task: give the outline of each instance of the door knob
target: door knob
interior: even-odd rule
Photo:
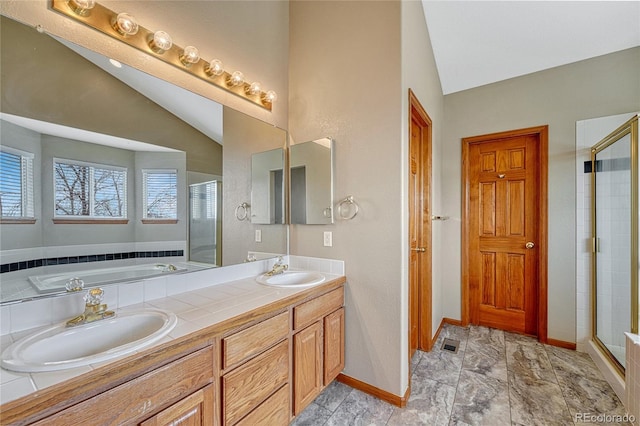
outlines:
[[[426,252],[426,248],[424,247],[419,247],[417,248],[411,248],[412,251],[422,252]]]
[[[530,249],[534,248],[535,244],[532,242],[527,242],[525,245],[526,249]]]

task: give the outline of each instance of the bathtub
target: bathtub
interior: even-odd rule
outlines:
[[[79,278],[84,281],[84,287],[92,287],[105,284],[132,281],[174,273],[187,271],[187,268],[171,265],[176,269],[168,270],[169,264],[154,263],[138,265],[86,270],[74,272],[55,273],[51,274],[33,276],[29,276],[29,280],[39,293],[43,293],[56,292],[61,290],[65,290],[65,286],[68,281],[75,278]]]

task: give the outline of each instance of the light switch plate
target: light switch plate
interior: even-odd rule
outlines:
[[[261,242],[262,240],[261,234],[261,230],[260,229],[256,229],[255,232],[255,242]]]
[[[324,246],[327,247],[331,247],[332,245],[332,232],[328,231],[325,231],[323,237]]]

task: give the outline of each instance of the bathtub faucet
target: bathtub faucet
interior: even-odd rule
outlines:
[[[67,321],[66,325],[69,327],[90,323],[115,316],[115,312],[107,309],[107,305],[101,303],[104,296],[104,290],[101,288],[91,288],[84,297],[85,303],[85,310],[82,314]]]
[[[288,265],[283,263],[283,259],[282,256],[279,256],[277,261],[274,265],[272,269],[265,274],[265,275],[270,276],[281,274],[288,269]]]

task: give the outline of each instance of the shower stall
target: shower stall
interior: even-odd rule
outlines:
[[[214,180],[190,185],[189,190],[189,261],[203,263],[222,267],[221,232],[221,181]]]
[[[625,332],[638,333],[638,255],[639,201],[638,162],[638,115],[636,115],[591,148],[592,186],[591,207],[592,221],[592,326],[593,340],[622,375],[625,368]]]

